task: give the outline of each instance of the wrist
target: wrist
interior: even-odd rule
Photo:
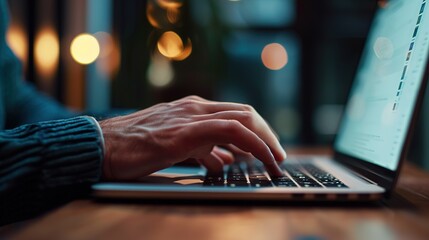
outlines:
[[[109,133],[109,129],[108,124],[109,120],[107,119],[99,122],[100,130],[102,134],[104,142],[103,160],[102,169],[102,179],[104,180],[108,180],[115,179],[113,175],[110,155],[111,157],[111,148],[110,139],[108,135]]]

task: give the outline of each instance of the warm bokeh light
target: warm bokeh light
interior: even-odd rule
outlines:
[[[152,26],[159,29],[161,28],[161,24],[159,20],[158,21],[159,16],[157,13],[154,3],[152,1],[148,1],[147,5],[146,14],[148,21]]]
[[[262,61],[265,67],[271,70],[279,70],[283,68],[288,62],[288,55],[285,48],[280,44],[278,43],[272,43],[265,46],[262,51],[261,56]]]
[[[183,3],[182,1],[174,0],[175,1],[169,0],[147,0],[146,16],[150,24],[154,27],[160,29],[168,29],[179,22],[181,17],[181,7]]]
[[[100,52],[99,57],[96,62],[98,70],[107,76],[112,77],[116,74],[119,68],[120,62],[120,53],[119,48],[112,35],[106,32],[98,32],[93,35],[97,38],[100,45]]]
[[[378,0],[378,4],[380,8],[386,8],[387,7],[389,3],[388,4],[388,0]]]
[[[27,37],[22,28],[19,27],[15,25],[11,25],[8,30],[6,38],[7,38],[7,42],[10,47],[16,56],[25,64],[27,60],[27,54],[28,50]]]
[[[147,78],[150,84],[155,87],[161,88],[169,85],[172,81],[174,77],[174,70],[169,59],[166,59],[165,57],[158,55],[160,54],[154,54],[156,55],[152,57],[147,73]]]
[[[172,24],[174,24],[178,22],[180,18],[180,10],[177,8],[169,8],[165,11],[168,13],[166,13],[168,21]]]
[[[177,57],[182,53],[184,49],[183,42],[179,36],[174,32],[170,31],[166,31],[168,32],[163,33],[159,40],[158,41],[157,46],[160,53],[164,56],[168,58],[173,58]]]
[[[103,58],[109,56],[113,50],[114,46],[113,47],[114,43],[112,36],[109,33],[105,32],[98,32],[93,35],[97,40],[99,44],[100,49],[99,58]]]
[[[191,38],[187,38],[186,46],[184,48],[184,44],[181,38],[175,32],[169,31],[164,33],[163,33],[159,40],[157,44],[158,50],[163,56],[176,61],[181,61],[189,57],[192,52],[192,43],[190,39]]]
[[[59,41],[57,36],[55,32],[50,28],[45,28],[38,33],[35,39],[35,45],[34,52],[35,62],[37,69],[42,76],[47,77],[51,77],[55,72],[58,64],[59,58]]]
[[[81,64],[89,64],[95,61],[99,55],[100,53],[100,48],[99,43],[95,37],[89,34],[81,34],[77,36],[76,36],[72,42],[71,44],[70,51],[72,56],[75,61]]]
[[[188,37],[186,46],[183,50],[179,55],[173,58],[172,59],[176,61],[182,61],[189,57],[191,55],[192,51],[192,43],[190,39]]]
[[[183,4],[183,0],[156,0],[156,1],[160,7],[165,8],[180,8]]]

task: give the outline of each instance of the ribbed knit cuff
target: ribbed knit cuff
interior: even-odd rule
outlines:
[[[45,187],[55,187],[59,185],[70,185],[78,183],[91,183],[96,182],[101,178],[103,151],[102,137],[96,124],[88,117],[76,117],[70,119],[45,122],[40,123],[40,130],[39,135],[43,146],[42,157],[42,169]]]
[[[103,133],[101,127],[99,123],[94,117],[90,116],[85,116],[88,118],[93,122],[96,127],[101,140],[102,156],[104,156],[105,144]]]
[[[71,200],[87,195],[90,190],[90,185],[100,180],[102,169],[102,139],[96,124],[88,117],[76,117],[70,119],[42,122],[25,125],[10,130],[0,131],[0,223],[15,221],[35,215]]]

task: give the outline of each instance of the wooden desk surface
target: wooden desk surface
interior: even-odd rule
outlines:
[[[31,222],[14,236],[17,239],[176,239],[220,239],[224,240],[233,239],[349,239],[429,239],[429,174],[408,163],[403,168],[396,192],[398,195],[387,201],[375,204],[353,205],[294,205],[288,204],[271,206],[250,204],[246,203],[231,205],[184,204],[134,203],[97,203],[90,200],[83,200],[75,201],[41,218]]]

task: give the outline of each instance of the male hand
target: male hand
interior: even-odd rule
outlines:
[[[105,141],[105,154],[103,170],[103,176],[107,179],[118,179],[123,180],[139,178],[177,163],[190,158],[196,159],[210,171],[221,171],[224,165],[233,162],[233,156],[228,152],[216,146],[223,145],[229,145],[251,154],[263,162],[267,169],[272,175],[281,176],[282,172],[276,164],[286,158],[286,154],[271,129],[263,119],[251,106],[242,104],[210,101],[196,96],[190,96],[168,103],[162,103],[132,114],[108,119],[100,122]]]

